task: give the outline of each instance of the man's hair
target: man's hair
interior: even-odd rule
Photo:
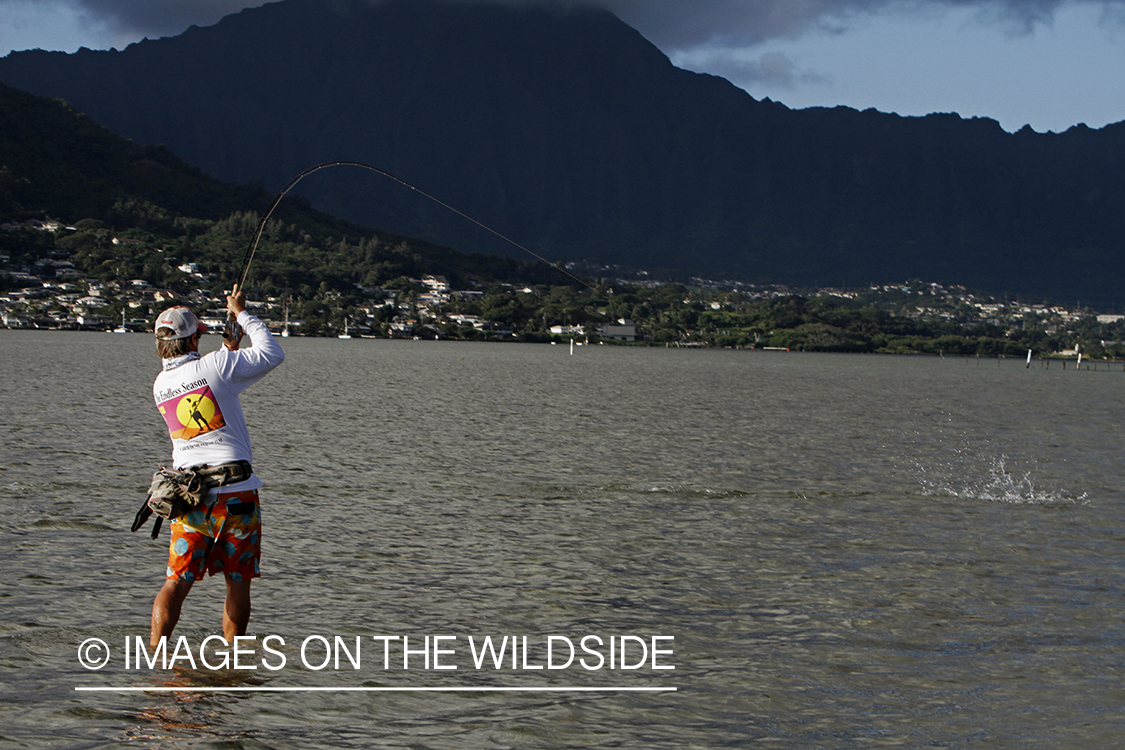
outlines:
[[[162,327],[156,331],[157,354],[161,359],[165,359],[177,357],[188,354],[191,350],[191,342],[196,334],[193,334],[184,338],[174,339],[168,339],[167,336],[174,335],[175,333],[172,328]]]

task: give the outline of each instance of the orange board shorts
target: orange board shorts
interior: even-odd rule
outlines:
[[[193,582],[221,572],[231,581],[249,580],[259,577],[261,521],[258,493],[255,489],[231,493],[219,493],[213,503],[207,504],[212,498],[207,498],[204,504],[182,518],[172,521],[167,578]]]

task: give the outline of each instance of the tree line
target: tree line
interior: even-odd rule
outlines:
[[[361,227],[295,209],[266,224],[249,280],[252,295],[276,302],[269,314],[279,318],[284,304],[306,334],[336,335],[348,321],[386,336],[395,319],[404,319],[434,335],[453,338],[496,338],[496,334],[455,323],[450,316],[477,316],[517,341],[548,341],[553,326],[583,326],[587,339],[598,340],[598,327],[622,318],[637,324],[640,343],[748,348],[771,347],[808,351],[995,356],[1049,355],[1078,347],[1090,357],[1125,356],[1123,323],[1099,323],[1092,315],[1064,321],[1053,315],[1020,313],[1017,300],[1000,301],[1010,312],[1001,320],[988,320],[960,293],[937,294],[921,282],[894,292],[867,290],[845,296],[669,282],[641,284],[593,278],[579,280],[543,262],[523,262],[492,256],[463,254],[447,248]],[[80,220],[71,230],[57,233],[24,231],[0,234],[0,250],[9,257],[9,267],[43,268],[44,259],[67,258],[88,282],[143,282],[190,299],[204,294],[218,300],[230,285],[260,219],[254,211],[235,212],[220,220],[184,217],[142,200],[122,199],[104,218]],[[445,276],[452,288],[479,292],[435,306],[418,304],[423,275]],[[126,300],[106,294],[106,312],[118,315]],[[395,305],[383,304],[388,292],[394,292]],[[0,280],[9,289],[16,282]]]

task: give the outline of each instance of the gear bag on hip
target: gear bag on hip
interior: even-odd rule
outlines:
[[[196,508],[211,489],[244,480],[250,477],[253,470],[247,461],[239,461],[215,466],[202,465],[182,470],[171,469],[162,466],[154,473],[146,501],[141,507],[134,520],[132,531],[137,531],[154,512],[158,517],[154,522],[152,538],[157,536],[163,519],[173,520],[186,515]]]

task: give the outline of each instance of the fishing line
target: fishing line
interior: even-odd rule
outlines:
[[[295,177],[278,193],[269,209],[260,221],[252,241],[247,250],[238,279],[239,288],[242,288],[262,233],[268,220],[286,194],[291,190],[305,177],[323,169],[336,166],[353,166],[373,171],[390,179],[447,209],[580,283],[601,296],[597,289],[584,280],[566,270],[557,264],[553,263],[516,241],[462,211],[385,170],[362,162],[342,160],[320,163],[307,169]]]
[[[556,263],[551,262],[525,246],[442,200],[387,171],[362,162],[347,160],[337,160],[321,163],[306,169],[291,180],[276,196],[272,204],[259,222],[257,229],[247,250],[238,277],[238,288],[242,289],[266,223],[287,193],[306,177],[325,168],[339,166],[348,166],[362,168],[384,176],[413,191],[483,229],[579,283],[606,301],[613,302],[610,298],[585,280],[568,271]],[[238,335],[237,324],[229,316],[227,325],[230,339]]]

